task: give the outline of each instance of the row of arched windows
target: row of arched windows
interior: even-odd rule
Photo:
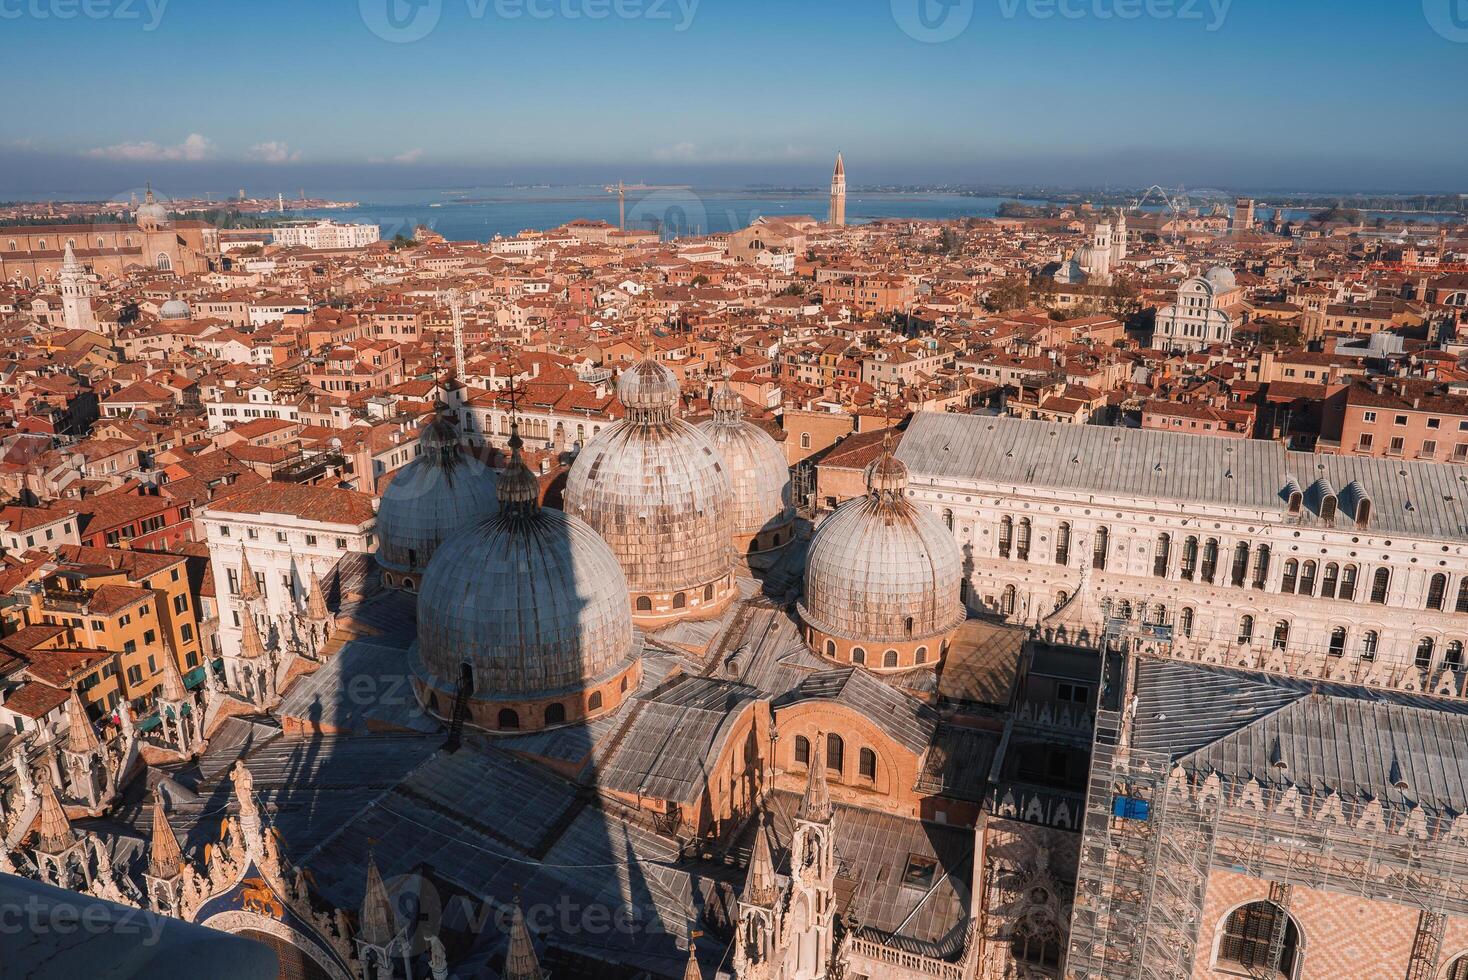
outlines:
[[[845,741],[839,734],[831,733],[825,736],[825,763],[828,774],[835,774],[839,777],[845,775]],[[876,754],[871,748],[863,747],[858,751],[857,775],[861,780],[874,781],[876,777]],[[797,735],[795,739],[794,755],[796,764],[806,768],[811,764],[811,742],[806,736]]]
[[[645,595],[639,595],[635,601],[635,609],[639,612],[649,612],[653,611],[652,599]],[[688,598],[687,593],[679,591],[673,595],[672,608],[677,609],[682,609],[687,607]],[[703,602],[710,602],[714,599],[715,591],[714,585],[710,583],[705,586],[703,592]]]
[[[889,648],[881,654],[880,666],[884,668],[895,668],[899,666],[900,656],[898,650]],[[854,646],[851,651],[851,660],[852,664],[876,666],[875,662],[869,665],[867,652],[863,646]],[[919,645],[914,652],[914,663],[921,666],[927,662],[929,652],[926,645]],[[827,658],[836,659],[838,652],[836,641],[829,638],[824,642],[824,651]],[[912,621],[909,617],[907,625],[908,633],[912,632]]]

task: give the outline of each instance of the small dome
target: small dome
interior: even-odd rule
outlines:
[[[160,225],[168,221],[168,211],[166,207],[156,201],[150,187],[146,192],[145,201],[137,210],[135,214],[135,220],[139,225],[146,224]]]
[[[159,318],[163,320],[185,320],[191,318],[192,312],[188,303],[180,299],[174,298],[163,303],[159,311]]]
[[[1214,266],[1205,273],[1204,278],[1213,286],[1215,294],[1226,292],[1237,287],[1234,273],[1225,266]]]
[[[726,464],[732,485],[734,535],[749,536],[789,524],[794,520],[788,464],[783,450],[764,430],[742,418],[742,400],[729,384],[723,384],[716,389],[711,399],[715,417],[697,426],[710,440]]]
[[[966,616],[959,594],[963,559],[952,534],[934,514],[913,504],[905,497],[906,466],[887,452],[867,469],[868,493],[843,504],[817,528],[808,552],[801,615],[808,625],[822,633],[877,644],[933,636],[954,629]]]
[[[425,575],[418,603],[418,659],[431,684],[440,690],[455,691],[464,663],[471,667],[476,697],[504,700],[527,699],[581,689],[628,666],[640,650],[633,630],[627,583],[616,557],[594,530],[572,515],[539,507],[534,477],[515,453],[501,486],[499,512],[440,546]]]
[[[565,490],[566,510],[599,532],[620,560],[633,593],[666,593],[697,588],[723,578],[732,567],[732,484],[725,463],[706,434],[672,414],[677,401],[677,384],[670,371],[647,358],[625,371],[618,387],[628,417],[602,430],[580,452],[569,473]]]
[[[439,545],[496,510],[496,481],[492,470],[476,458],[460,451],[457,431],[445,413],[440,411],[418,436],[418,455],[395,474],[382,495],[377,522],[379,564],[393,571],[423,574]]]
[[[618,398],[627,410],[671,411],[677,407],[680,389],[677,378],[671,370],[647,356],[622,372],[617,384]]]

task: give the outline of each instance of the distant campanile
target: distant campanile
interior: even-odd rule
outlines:
[[[834,226],[845,226],[846,182],[842,157],[838,151],[832,178],[830,195],[829,218],[830,224]]]

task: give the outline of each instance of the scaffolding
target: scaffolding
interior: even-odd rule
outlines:
[[[1410,954],[1408,980],[1429,980],[1437,975],[1446,917],[1468,915],[1468,817],[1309,787],[1212,772],[1183,770],[1166,751],[1142,751],[1129,745],[1124,714],[1126,677],[1136,660],[1117,648],[1129,646],[1125,637],[1108,628],[1109,651],[1103,669],[1103,700],[1098,714],[1065,976],[1069,980],[1178,980],[1192,976],[1200,941],[1206,946],[1215,922],[1204,933],[1202,918],[1210,870],[1217,867],[1268,883],[1268,898],[1279,910],[1267,952],[1274,965],[1283,959],[1287,916],[1300,887],[1419,909],[1418,927]]]

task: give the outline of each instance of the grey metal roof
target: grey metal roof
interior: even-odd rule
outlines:
[[[927,750],[937,726],[937,714],[930,707],[876,679],[864,670],[853,667],[844,667],[810,675],[793,689],[773,702],[775,708],[812,700],[825,700],[843,704],[862,714],[910,751],[920,754]]]
[[[1468,705],[1424,696],[1278,677],[1186,663],[1144,661],[1139,666],[1134,744],[1140,748],[1166,750],[1188,768],[1311,790],[1468,813],[1468,754],[1461,749],[1468,741]]]
[[[1287,519],[1287,500],[1281,492],[1290,478],[1307,488],[1322,478],[1339,491],[1356,481],[1372,501],[1371,530],[1440,538],[1468,535],[1468,468],[1432,463],[1294,452],[1272,441],[1223,439],[1178,433],[979,416],[917,412],[901,442],[897,455],[908,465],[913,484],[932,478],[973,480],[1004,486],[1033,486],[1124,497],[1178,501],[1261,510]],[[1328,526],[1311,510],[1294,519],[1311,526],[1353,527],[1345,499],[1337,516]]]

